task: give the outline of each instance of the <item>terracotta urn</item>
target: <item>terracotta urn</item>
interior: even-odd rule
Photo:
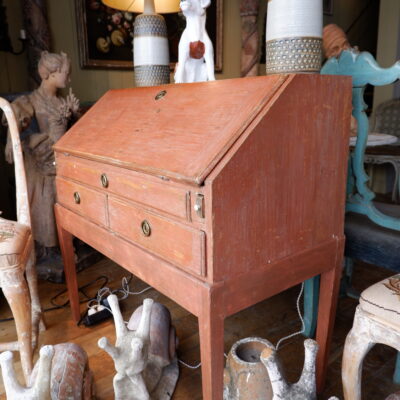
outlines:
[[[227,358],[226,367],[224,371],[224,400],[270,400],[274,397],[268,373],[260,359],[261,354],[265,348],[274,349],[274,346],[267,340],[256,337],[250,337],[237,341],[231,349]]]
[[[334,24],[329,24],[324,27],[323,32],[323,48],[324,54],[326,58],[337,57],[341,54],[342,51],[351,48],[350,44],[344,31],[338,26]]]

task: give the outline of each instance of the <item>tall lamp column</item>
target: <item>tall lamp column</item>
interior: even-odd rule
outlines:
[[[156,13],[172,13],[180,11],[179,0],[101,0],[108,6],[117,9],[132,12],[144,12],[136,17],[134,25],[134,38],[133,45],[135,77],[136,86],[153,86],[170,83],[169,51],[167,29],[166,23],[163,17]]]

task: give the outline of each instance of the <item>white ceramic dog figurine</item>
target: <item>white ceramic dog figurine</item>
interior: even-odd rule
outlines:
[[[206,19],[206,9],[210,4],[212,0],[181,0],[180,5],[182,11],[186,18],[186,27],[182,34],[179,44],[179,56],[178,63],[175,74],[175,83],[183,83],[207,81],[215,80],[214,71],[214,56],[213,45],[205,29]]]

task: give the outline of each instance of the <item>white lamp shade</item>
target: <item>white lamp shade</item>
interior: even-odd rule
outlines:
[[[127,11],[135,13],[140,13],[144,11],[144,0],[102,0],[103,3],[109,7],[116,9],[121,10]],[[155,8],[156,13],[161,13],[159,14],[168,13],[174,13],[180,11],[180,0],[154,0]]]
[[[266,36],[266,41],[290,37],[322,37],[323,14],[322,9],[322,0],[268,0],[268,6]]]

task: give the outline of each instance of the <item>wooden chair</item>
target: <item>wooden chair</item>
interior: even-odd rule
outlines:
[[[383,102],[377,107],[370,119],[371,132],[375,132],[387,134],[394,136],[398,138],[394,144],[375,147],[367,147],[364,161],[368,166],[368,174],[370,177],[371,186],[373,186],[374,174],[374,165],[390,164],[393,168],[394,174],[394,178],[392,192],[392,202],[400,203],[400,118],[400,98]]]
[[[400,351],[400,274],[392,277],[375,284],[364,291],[360,297],[360,303],[357,308],[352,329],[347,336],[343,355],[342,370],[342,376],[344,395],[344,400],[361,400],[361,387],[362,365],[365,356],[372,347],[377,343],[388,345]]]
[[[18,340],[14,342],[0,343],[0,352],[7,350],[20,350],[21,362],[26,383],[32,370],[32,356],[33,350],[36,346],[39,327],[44,328],[38,294],[35,262],[34,243],[31,230],[31,222],[26,180],[21,146],[17,124],[10,103],[6,100],[0,97],[0,107],[4,114],[7,121],[12,141],[15,170],[17,207],[17,222],[0,218],[0,286],[10,306],[15,322]]]

